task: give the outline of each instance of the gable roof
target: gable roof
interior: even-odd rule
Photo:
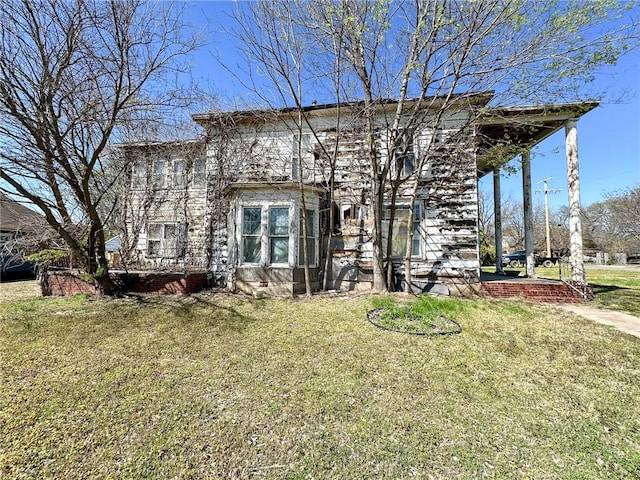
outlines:
[[[23,232],[32,232],[41,231],[45,224],[45,220],[43,216],[1,193],[0,194],[0,231]]]

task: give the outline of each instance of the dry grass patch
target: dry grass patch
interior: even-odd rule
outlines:
[[[0,303],[0,406],[0,471],[8,478],[424,478],[473,478],[485,475],[498,478],[637,478],[640,470],[640,422],[635,412],[640,392],[639,373],[640,341],[549,307],[532,306],[520,302],[462,301],[458,318],[463,334],[444,337],[421,337],[381,331],[364,320],[373,299],[322,297],[306,300],[252,300],[228,296],[199,295],[189,298],[142,297],[128,300],[70,299],[37,299]]]

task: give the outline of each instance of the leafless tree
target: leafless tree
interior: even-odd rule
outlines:
[[[622,252],[633,253],[640,251],[640,187],[634,187],[623,190],[608,193],[604,201],[595,203],[583,209],[583,216],[589,236],[599,247],[610,253]]]
[[[126,164],[113,168],[106,163],[105,150],[111,142],[161,133],[163,124],[158,118],[175,119],[175,110],[184,102],[186,90],[174,82],[183,69],[182,59],[199,45],[198,35],[187,36],[179,14],[179,6],[139,0],[87,0],[71,2],[60,0],[8,0],[0,4],[0,136],[3,146],[0,152],[2,189],[28,200],[40,209],[53,229],[59,234],[84,270],[95,278],[98,285],[107,293],[111,288],[104,246],[105,240],[103,211],[106,196]]]

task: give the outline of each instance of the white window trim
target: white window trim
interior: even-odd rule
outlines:
[[[315,166],[315,158],[313,154],[313,146],[314,138],[312,132],[298,132],[293,134],[292,141],[291,170],[291,176],[292,180],[311,180],[314,178]],[[300,166],[302,166],[303,172],[300,171]]]
[[[292,232],[291,223],[292,217],[291,212],[293,206],[284,204],[274,204],[272,205],[268,205],[267,210],[267,221],[266,230],[267,244],[268,244],[266,253],[267,265],[280,266],[289,266],[291,262],[292,246]],[[286,237],[283,235],[272,235],[270,230],[271,216],[271,212],[277,209],[283,209],[287,211],[287,221],[288,225]],[[287,262],[273,262],[271,256],[271,243],[273,238],[283,238],[287,238]]]
[[[162,189],[167,188],[167,168],[171,163],[168,159],[164,158],[158,158],[154,159],[151,165],[151,173],[150,171],[151,182],[153,189]],[[156,165],[160,163],[161,161],[164,165],[161,173],[156,173]],[[162,178],[162,183],[160,184],[155,180]]]
[[[254,266],[263,264],[264,254],[263,237],[264,239],[264,209],[262,205],[254,205],[250,204],[248,205],[241,205],[239,209],[239,239],[240,237],[239,246],[239,264],[244,265],[252,265]],[[244,235],[244,209],[260,209],[260,231],[258,235]],[[244,259],[244,239],[246,236],[255,237],[257,236],[261,246],[260,251],[260,257],[258,262],[246,262]]]
[[[280,268],[296,268],[303,265],[302,260],[299,260],[300,234],[299,230],[300,212],[300,202],[290,198],[266,198],[264,199],[244,199],[237,202],[234,216],[236,223],[236,249],[237,255],[236,262],[239,267],[254,267],[258,266]],[[288,257],[286,262],[280,263],[271,262],[271,238],[269,230],[269,212],[275,208],[286,208],[288,212]],[[259,262],[244,262],[245,257],[243,236],[244,208],[259,208],[261,212],[260,242],[261,250]],[[318,264],[319,248],[319,207],[317,202],[311,202],[311,205],[307,205],[307,210],[314,211],[314,224],[315,256],[314,261],[309,265],[315,268]]]
[[[131,186],[133,190],[142,190],[146,189],[148,177],[148,164],[146,160],[134,160],[131,165]],[[136,173],[136,167],[141,167],[141,172]]]

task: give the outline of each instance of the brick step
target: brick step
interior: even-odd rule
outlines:
[[[583,295],[564,283],[529,283],[520,281],[516,282],[508,282],[493,281],[483,283],[481,289],[481,293],[486,296],[496,298],[522,298],[536,302],[567,303],[579,303],[585,300]],[[592,288],[587,285],[587,298],[593,298]]]

